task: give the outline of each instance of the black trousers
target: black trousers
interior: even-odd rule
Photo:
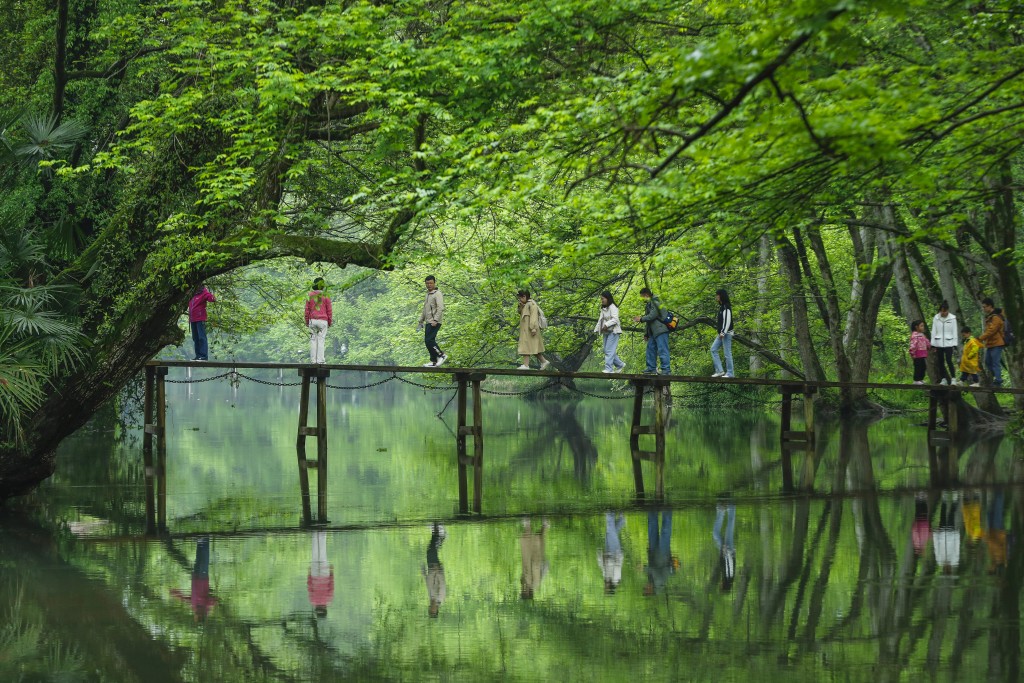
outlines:
[[[434,326],[428,323],[425,326],[424,340],[426,347],[430,355],[430,359],[432,363],[436,363],[439,357],[444,355],[436,342],[436,337],[441,326],[440,324]]]
[[[914,374],[914,381],[921,381],[925,378],[926,372],[926,358],[922,357],[923,358],[913,358]]]
[[[953,354],[956,347],[935,347],[939,354],[939,365],[945,379],[952,380],[956,375],[956,369],[953,360]]]

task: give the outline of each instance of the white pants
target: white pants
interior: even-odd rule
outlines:
[[[328,328],[328,324],[326,320],[318,319],[313,319],[309,321],[310,339],[310,363],[325,363],[325,357],[324,353],[326,333]]]
[[[312,538],[312,547],[310,567],[310,576],[317,577],[325,577],[330,576],[330,564],[327,558],[327,534],[323,531],[314,531]]]

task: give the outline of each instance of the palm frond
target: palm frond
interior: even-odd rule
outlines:
[[[14,147],[15,154],[31,163],[56,159],[71,150],[76,143],[85,137],[88,131],[87,125],[75,120],[69,120],[59,123],[56,117],[37,114],[31,114],[24,119],[24,129],[30,141]]]

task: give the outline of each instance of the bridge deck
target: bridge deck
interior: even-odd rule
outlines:
[[[746,377],[726,378],[716,378],[708,376],[660,375],[625,373],[612,374],[600,372],[566,372],[549,369],[544,371],[492,368],[443,366],[439,367],[338,364],[281,363],[237,361],[166,361],[154,360],[147,362],[148,366],[162,367],[240,369],[263,369],[294,370],[320,368],[340,372],[376,372],[402,374],[480,375],[497,376],[542,377],[552,379],[623,379],[635,381],[659,380],[659,382],[758,386],[773,386],[801,393],[807,388],[820,389],[836,389],[845,388],[877,390],[986,392],[1019,395],[1024,393],[1024,389],[986,386],[974,388],[962,385],[954,386],[928,384],[859,382],[810,381],[799,379],[779,379]]]

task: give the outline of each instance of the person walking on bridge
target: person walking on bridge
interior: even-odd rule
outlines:
[[[976,338],[985,346],[984,363],[985,368],[992,376],[993,385],[997,387],[1002,386],[1001,359],[1005,343],[1004,333],[1005,325],[1002,310],[994,307],[994,301],[989,297],[982,300],[982,307],[985,314],[985,323],[983,332]]]
[[[602,334],[603,340],[604,362],[603,373],[614,373],[621,372],[626,364],[617,354],[617,349],[622,330],[619,317],[619,312],[610,291],[606,291],[601,294],[601,308],[597,324],[594,329],[595,333]]]
[[[325,342],[327,330],[333,323],[333,316],[331,299],[325,294],[326,285],[323,278],[319,277],[312,282],[312,290],[308,294],[305,309],[305,321],[310,333],[310,364],[325,364]]]
[[[711,377],[723,377],[730,378],[734,377],[734,366],[732,354],[733,324],[734,323],[729,295],[725,289],[717,289],[716,294],[716,300],[720,307],[718,312],[716,321],[717,335],[710,349],[715,371]],[[723,350],[725,361],[724,369],[718,353],[719,349]]]
[[[424,304],[418,322],[418,329],[424,329],[424,340],[431,360],[424,367],[438,367],[447,361],[448,357],[438,346],[436,340],[437,334],[441,327],[444,310],[444,303],[442,294],[436,285],[436,281],[434,275],[429,275],[425,278],[426,294]]]
[[[550,363],[543,354],[545,348],[540,320],[540,310],[535,301],[530,298],[530,292],[524,289],[517,292],[517,297],[519,302],[518,311],[520,320],[519,328],[518,352],[522,357],[522,364],[516,369],[523,370],[529,370],[531,356],[536,355],[541,370],[547,369]]]
[[[645,322],[646,360],[646,367],[643,374],[655,374],[657,370],[657,363],[660,359],[661,369],[661,375],[671,375],[669,345],[669,330],[663,321],[664,316],[660,300],[653,293],[648,287],[643,287],[640,292],[640,296],[646,301],[644,315],[633,317],[634,322]]]
[[[953,361],[953,353],[956,349],[959,341],[958,323],[956,317],[950,313],[948,304],[945,300],[940,303],[939,311],[933,318],[931,330],[931,345],[939,354],[939,364],[942,374],[940,384],[955,383],[956,373]]]
[[[194,345],[196,361],[208,361],[208,343],[206,331],[207,311],[206,307],[208,302],[216,302],[214,295],[206,288],[205,284],[200,283],[195,289],[188,305],[189,322]]]

